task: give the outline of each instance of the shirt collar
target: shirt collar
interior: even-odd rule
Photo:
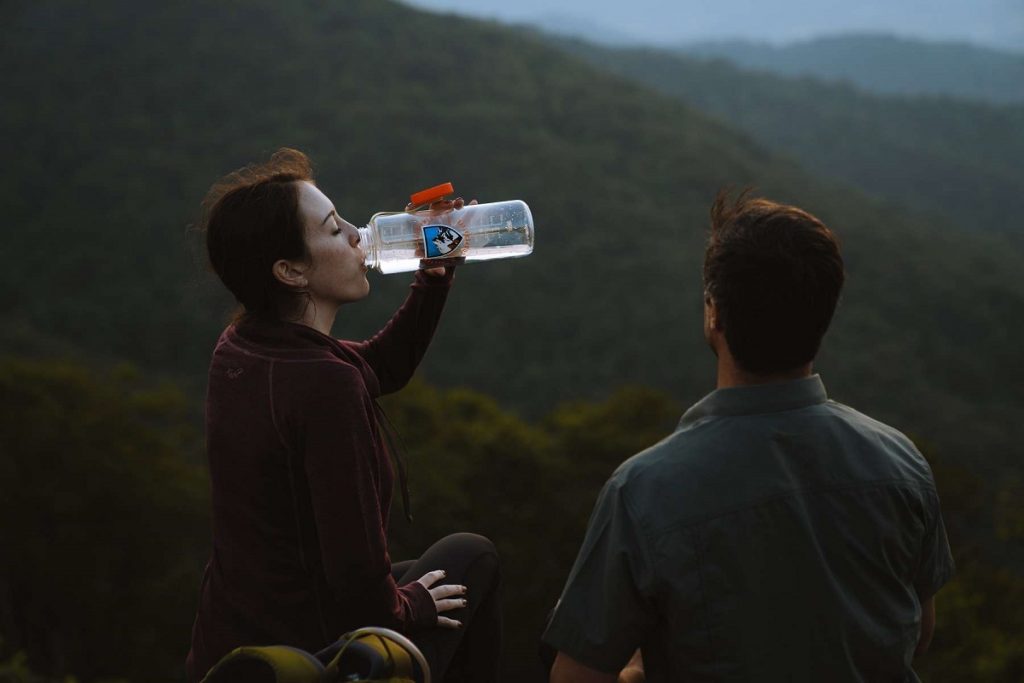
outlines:
[[[828,396],[818,373],[805,378],[780,382],[718,389],[708,394],[685,412],[680,422],[680,427],[689,426],[703,417],[741,415],[776,412],[795,409],[826,402]]]
[[[266,317],[247,316],[233,326],[235,333],[254,343],[266,346],[292,349],[333,348],[339,346],[336,340],[305,324]]]

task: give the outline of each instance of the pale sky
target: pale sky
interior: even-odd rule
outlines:
[[[594,31],[647,43],[666,44],[717,38],[743,38],[777,43],[851,31],[876,31],[931,40],[959,40],[1024,52],[1024,0],[628,0],[434,0],[402,0],[409,4],[431,9],[517,22],[551,21],[585,27],[592,26]]]

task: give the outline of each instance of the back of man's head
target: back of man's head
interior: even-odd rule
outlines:
[[[844,269],[837,238],[818,218],[798,208],[743,194],[733,203],[724,191],[716,198],[711,211],[711,234],[704,261],[705,294],[715,304],[717,328],[723,331],[730,352],[739,367],[749,373],[768,374],[792,370],[813,361],[831,320],[844,280]]]

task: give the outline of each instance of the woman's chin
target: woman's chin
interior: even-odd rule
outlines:
[[[363,277],[365,284],[363,295],[364,297],[368,295],[371,290],[371,286],[369,280],[366,276],[365,271]]]
[[[339,306],[357,302],[367,297],[371,290],[369,282],[365,277],[361,285],[354,285],[336,300]]]

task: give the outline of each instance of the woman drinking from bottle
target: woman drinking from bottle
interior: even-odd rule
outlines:
[[[189,682],[196,683],[223,656],[238,646],[284,644],[316,653],[346,632],[364,626],[383,626],[407,634],[427,657],[435,680],[495,681],[501,633],[497,554],[489,540],[472,534],[455,534],[438,541],[417,560],[391,564],[386,535],[396,464],[407,506],[404,474],[376,397],[399,390],[410,380],[434,333],[453,279],[452,267],[417,271],[407,299],[379,333],[362,343],[335,339],[330,331],[340,308],[368,296],[369,288],[358,233],[313,182],[310,163],[303,153],[283,148],[266,164],[248,167],[222,178],[207,195],[203,225],[211,266],[243,308],[217,341],[210,366],[206,413],[207,446],[212,490],[213,549],[203,577],[187,666]]]

